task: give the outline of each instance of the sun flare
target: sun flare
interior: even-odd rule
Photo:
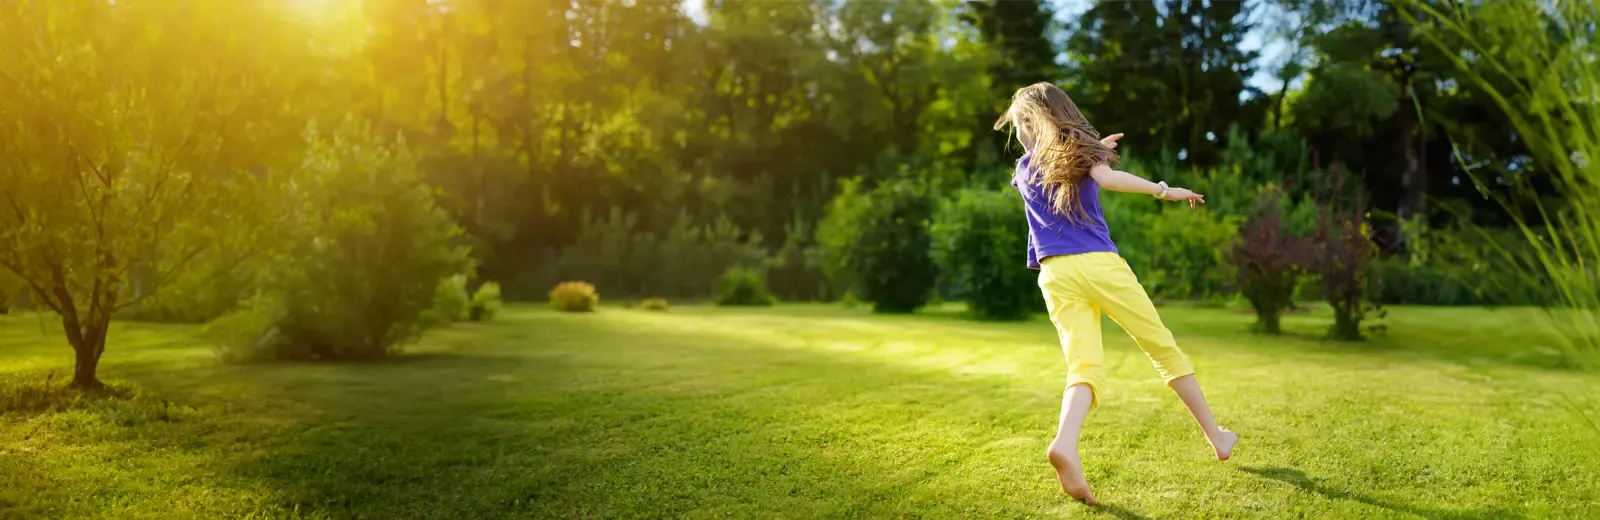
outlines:
[[[323,21],[342,16],[348,14],[349,10],[356,6],[359,0],[283,0],[291,12],[313,21]]]

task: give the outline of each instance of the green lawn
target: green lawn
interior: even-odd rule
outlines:
[[[1538,341],[1525,311],[1409,308],[1390,310],[1388,334],[1361,346],[1309,340],[1329,321],[1322,315],[1289,317],[1290,338],[1267,339],[1244,334],[1250,317],[1219,309],[1167,308],[1162,312],[1194,359],[1220,420],[1244,436],[1232,462],[1217,463],[1179,404],[1127,337],[1108,329],[1109,386],[1083,437],[1086,470],[1104,507],[1089,508],[1062,498],[1043,453],[1053,430],[1065,373],[1052,327],[1041,318],[1015,325],[961,321],[949,310],[911,317],[878,317],[837,307],[786,306],[761,310],[679,308],[665,314],[609,308],[589,316],[512,306],[497,324],[459,326],[435,333],[396,362],[362,365],[220,366],[188,327],[124,324],[116,330],[103,365],[102,378],[137,389],[134,398],[91,402],[67,411],[7,413],[0,417],[0,518],[113,518],[930,517],[1600,518],[1600,436],[1568,411],[1573,402],[1595,414],[1600,378],[1572,371]],[[10,317],[0,324],[0,382],[69,373],[70,350],[35,317]]]

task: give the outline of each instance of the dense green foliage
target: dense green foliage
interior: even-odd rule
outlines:
[[[623,295],[659,295],[690,299],[700,299],[711,293],[713,280],[733,266],[758,266],[764,257],[757,237],[746,238],[727,218],[703,226],[695,224],[687,212],[681,213],[675,221],[660,233],[644,230],[638,217],[613,207],[606,217],[587,219],[575,242],[561,251],[549,265],[548,274],[535,279],[542,287],[557,280],[578,279],[591,281],[601,291]]]
[[[929,302],[937,282],[938,270],[930,254],[932,244],[929,229],[936,202],[928,184],[909,179],[898,179],[882,183],[868,192],[859,192],[855,183],[849,184],[833,205],[820,233],[825,235],[819,239],[828,250],[833,272],[842,277],[857,296],[872,303],[877,312],[902,313],[914,311]]]
[[[954,198],[943,202],[930,228],[933,245],[932,257],[944,277],[954,280],[958,296],[967,301],[973,315],[979,319],[1010,320],[1022,319],[1032,312],[1042,310],[1043,303],[1038,290],[1036,272],[1022,268],[1019,252],[1028,248],[1028,227],[1025,214],[1017,209],[1022,201],[1015,190],[968,189],[957,193]]]

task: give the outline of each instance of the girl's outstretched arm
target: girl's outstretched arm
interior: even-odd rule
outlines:
[[[1161,184],[1155,183],[1127,172],[1112,169],[1109,165],[1101,163],[1095,166],[1089,172],[1091,177],[1103,188],[1118,192],[1133,193],[1157,196],[1165,189],[1164,200],[1173,201],[1189,201],[1192,208],[1197,203],[1204,204],[1204,196],[1183,188],[1173,187],[1164,188]]]

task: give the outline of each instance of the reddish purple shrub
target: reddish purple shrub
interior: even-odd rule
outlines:
[[[1295,288],[1309,258],[1308,242],[1302,237],[1293,236],[1287,225],[1284,213],[1284,192],[1274,185],[1259,195],[1253,215],[1241,228],[1238,241],[1229,252],[1228,261],[1237,269],[1236,282],[1241,293],[1251,304],[1257,316],[1255,328],[1258,332],[1275,335],[1281,333],[1280,320],[1282,313],[1292,306]]]

